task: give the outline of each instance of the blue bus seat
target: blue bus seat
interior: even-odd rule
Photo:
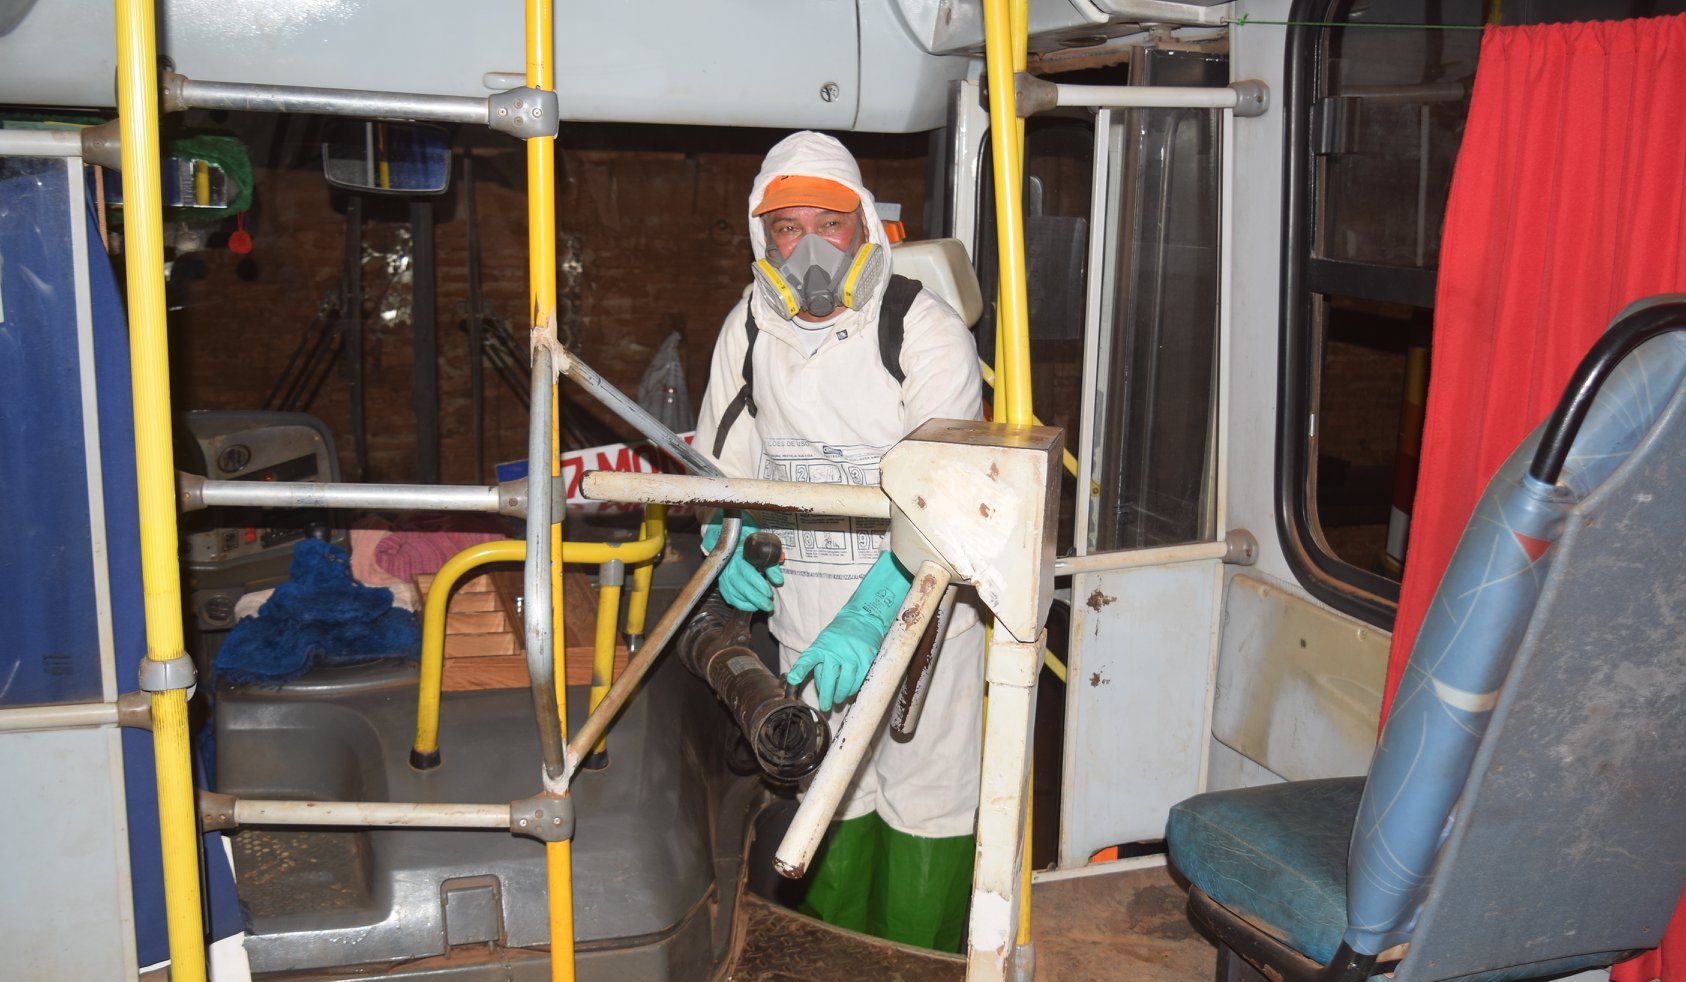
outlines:
[[[1358,980],[1385,971],[1397,982],[1533,979],[1606,964],[1659,942],[1686,876],[1686,631],[1686,387],[1686,296],[1630,306],[1587,358],[1554,418],[1520,445],[1485,489],[1436,592],[1366,777],[1302,782],[1197,795],[1173,808],[1166,831],[1171,861],[1191,881],[1191,911],[1226,947],[1219,978],[1246,978],[1235,956],[1284,980]],[[1649,333],[1613,354],[1615,338],[1636,319],[1650,318]],[[1559,470],[1542,480],[1541,462],[1558,447]]]

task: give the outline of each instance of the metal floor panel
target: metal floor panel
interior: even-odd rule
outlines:
[[[368,864],[364,836],[358,833],[303,829],[253,829],[241,830],[229,836],[239,883],[239,896],[251,918],[259,920],[318,910],[352,909],[369,903]]]
[[[548,945],[543,844],[498,831],[281,829],[244,831],[235,837],[238,881],[250,915],[246,947],[255,972],[276,972],[409,961],[447,955],[446,937],[492,938],[511,949]],[[576,937],[583,946],[642,952],[637,978],[699,978],[712,968],[710,903],[716,879],[711,831],[720,772],[710,743],[725,720],[707,689],[674,661],[661,664],[610,732],[610,767],[575,779],[574,881]],[[420,773],[408,765],[416,702],[415,666],[387,663],[318,673],[280,689],[245,689],[220,692],[217,716],[219,790],[239,795],[320,800],[507,802],[539,791],[536,726],[527,690],[446,693],[440,716],[441,767]],[[584,720],[586,689],[569,692],[569,721]],[[448,890],[483,891],[469,903],[448,904]]]
[[[965,976],[965,961],[956,955],[945,955],[897,944],[836,928],[779,906],[753,894],[746,894],[740,904],[741,930],[738,950],[727,979],[731,982],[857,982],[866,978],[878,982],[960,982]]]

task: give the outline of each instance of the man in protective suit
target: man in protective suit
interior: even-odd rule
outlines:
[[[748,207],[755,285],[727,316],[715,346],[695,440],[732,477],[878,485],[880,458],[893,444],[931,417],[980,419],[981,385],[974,342],[961,318],[936,295],[898,277],[892,286],[890,244],[855,160],[837,140],[801,131],[772,147],[752,187]],[[959,951],[972,870],[981,742],[983,631],[974,608],[962,601],[955,609],[916,732],[906,741],[881,728],[815,858],[801,910],[829,923],[905,943]],[[737,554],[720,576],[721,594],[738,609],[768,611],[786,679],[803,687],[803,698],[824,713],[840,708],[856,694],[912,579],[885,548],[886,521],[768,514],[758,517],[783,540],[783,563],[764,576]],[[705,547],[718,539],[718,518],[705,529]]]

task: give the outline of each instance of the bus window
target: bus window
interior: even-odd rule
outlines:
[[[1494,15],[1504,24],[1648,16],[1682,5],[1648,0],[1583,0],[1555,3],[1467,0],[1299,0],[1292,9],[1285,102],[1289,140],[1284,178],[1288,226],[1284,241],[1283,390],[1280,394],[1279,521],[1288,559],[1309,592],[1337,608],[1383,626],[1390,625],[1409,538],[1409,521],[1432,342],[1437,263],[1442,223],[1486,19]]]
[[[1222,113],[1208,109],[1156,109],[1110,112],[1099,117],[1108,143],[1108,239],[1103,243],[1096,358],[1088,546],[1096,551],[1146,547],[1214,538],[1215,415],[1218,312],[1218,247]],[[1227,57],[1221,53],[1146,49],[1132,61],[1132,84],[1218,87],[1228,82]]]

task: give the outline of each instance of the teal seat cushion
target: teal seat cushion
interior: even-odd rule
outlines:
[[[1275,937],[1323,965],[1333,957],[1346,927],[1347,862],[1352,829],[1365,781],[1360,777],[1299,782],[1203,794],[1181,802],[1170,813],[1166,835],[1171,861],[1190,882],[1223,906],[1268,929]]]
[[[1347,871],[1350,840],[1366,779],[1357,777],[1297,782],[1203,794],[1180,802],[1169,814],[1166,837],[1171,863],[1195,886],[1229,910],[1268,930],[1274,937],[1322,965],[1332,960],[1347,926]],[[1548,977],[1612,963],[1610,955],[1592,954],[1466,976],[1453,982],[1507,982]]]

